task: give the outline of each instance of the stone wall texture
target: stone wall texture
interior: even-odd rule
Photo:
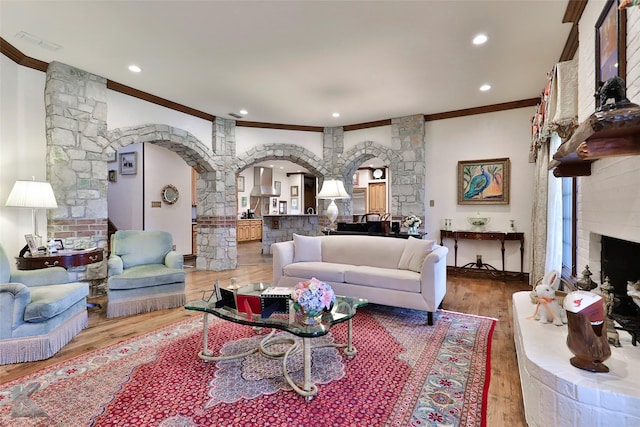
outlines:
[[[239,172],[260,162],[276,159],[290,161],[307,169],[322,182],[326,178],[341,178],[350,192],[354,172],[365,162],[373,158],[379,158],[388,165],[391,197],[390,213],[395,220],[413,213],[424,218],[425,150],[423,115],[415,115],[392,120],[392,146],[388,147],[371,141],[362,141],[345,153],[343,127],[324,128],[322,158],[299,145],[274,143],[255,147],[242,154],[236,154],[235,121],[216,117],[212,129],[213,151],[187,131],[163,124],[146,124],[107,131],[106,79],[54,61],[48,68],[45,91],[47,146],[47,175],[58,200],[59,208],[49,212],[49,235],[65,239],[65,244],[72,244],[78,240],[92,240],[102,247],[106,247],[108,214],[107,195],[107,157],[115,151],[132,143],[154,143],[175,152],[197,171],[197,268],[211,270],[233,269],[237,266],[236,215],[236,177]],[[317,235],[327,220],[323,215],[330,201],[319,200],[319,217],[287,218],[280,229],[263,228],[263,250],[269,251],[270,243],[291,239],[293,234]],[[350,200],[335,200],[340,212],[338,220],[349,220],[352,210]],[[106,265],[91,268],[96,274],[106,276]]]

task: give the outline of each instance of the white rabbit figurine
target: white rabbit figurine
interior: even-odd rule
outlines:
[[[565,311],[558,303],[555,292],[560,282],[558,273],[555,271],[549,271],[544,277],[541,283],[537,285],[531,294],[532,301],[537,304],[533,318],[544,323],[552,323],[557,326],[561,326],[567,323],[567,316]]]

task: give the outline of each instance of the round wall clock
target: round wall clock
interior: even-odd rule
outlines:
[[[376,179],[383,179],[384,177],[384,173],[383,169],[378,168],[373,171],[373,177]]]
[[[178,189],[174,186],[170,184],[168,184],[162,188],[161,194],[162,198],[163,201],[168,204],[172,204],[176,203],[179,197],[179,193]]]

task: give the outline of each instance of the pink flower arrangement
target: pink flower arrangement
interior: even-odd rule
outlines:
[[[323,310],[330,310],[336,299],[335,293],[327,283],[322,282],[315,278],[302,282],[295,285],[292,296],[296,310],[301,310],[312,316],[319,314]]]

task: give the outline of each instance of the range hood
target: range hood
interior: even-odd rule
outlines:
[[[250,196],[255,197],[280,197],[280,190],[276,189],[273,184],[273,172],[272,168],[258,167],[254,167],[254,185],[251,191]]]

